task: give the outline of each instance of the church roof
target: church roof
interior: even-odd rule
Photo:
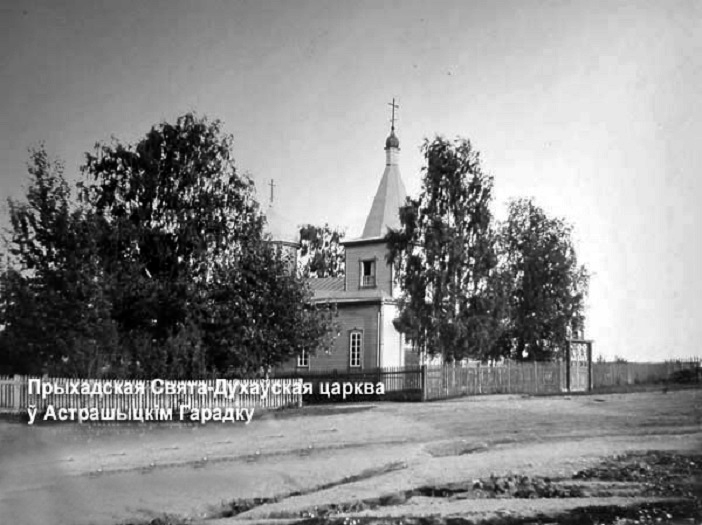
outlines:
[[[371,289],[347,290],[314,290],[312,301],[316,303],[328,303],[326,302],[336,303],[381,302],[391,302],[396,301],[388,293],[383,290],[376,288]]]
[[[313,302],[324,303],[328,302],[339,303],[378,302],[384,302],[391,301],[392,297],[384,291],[376,288],[372,289],[349,290],[345,290],[345,277],[328,277],[326,278],[310,278],[306,280],[313,292]]]
[[[313,278],[307,279],[307,283],[308,283],[313,292],[322,291],[343,291],[345,278],[343,277],[328,277],[324,278]]]
[[[388,154],[388,160],[363,231],[361,239],[380,238],[384,237],[387,233],[388,228],[396,229],[400,228],[399,208],[404,205],[407,195],[400,173],[399,168],[395,160],[397,147],[390,144],[385,148],[394,154]],[[393,132],[386,142],[393,138],[399,144]]]

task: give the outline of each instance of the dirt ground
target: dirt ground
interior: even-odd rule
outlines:
[[[211,525],[293,522],[304,518],[343,518],[348,525],[370,518],[390,517],[410,519],[435,516],[469,516],[475,519],[556,513],[588,504],[625,505],[669,499],[672,495],[643,489],[646,480],[608,488],[599,477],[583,481],[577,491],[564,481],[616,454],[655,451],[702,455],[702,389],[663,392],[553,397],[483,396],[428,403],[393,403],[317,406],[260,415],[248,425],[237,423],[126,425],[28,424],[0,421],[0,524],[52,524],[201,523]],[[534,493],[508,498],[526,488]],[[640,471],[651,467],[635,462]],[[507,493],[493,498],[495,491]]]

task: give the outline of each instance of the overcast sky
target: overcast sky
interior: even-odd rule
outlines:
[[[389,100],[399,98],[400,169],[410,194],[419,190],[422,140],[437,135],[468,137],[482,154],[484,169],[496,177],[495,213],[504,218],[507,199],[530,195],[550,213],[574,223],[579,257],[592,273],[587,336],[595,340],[595,353],[644,360],[701,355],[702,329],[702,210],[702,1],[498,1],[413,2],[249,1],[7,1],[0,6],[0,197],[21,197],[26,178],[27,149],[44,141],[49,152],[65,160],[69,178],[77,181],[84,152],[112,136],[133,143],[153,125],[190,111],[222,120],[234,137],[237,166],[256,180],[261,202],[267,202],[266,182],[273,177],[280,211],[296,223],[329,223],[346,228],[349,236],[359,235],[384,168],[384,142],[389,130]]]

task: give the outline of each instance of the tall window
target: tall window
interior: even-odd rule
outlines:
[[[361,261],[361,287],[376,287],[376,260],[367,260],[365,261]]]
[[[302,352],[298,355],[297,360],[297,366],[300,367],[309,367],[309,355],[307,351],[306,350],[302,350]]]
[[[350,333],[350,367],[361,367],[362,345],[362,332],[358,331],[354,331]]]

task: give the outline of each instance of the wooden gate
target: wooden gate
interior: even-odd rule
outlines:
[[[567,361],[566,368],[567,372],[566,383],[567,390],[571,392],[588,391],[592,389],[592,341],[588,340],[579,340],[573,339],[568,341],[566,356]]]

